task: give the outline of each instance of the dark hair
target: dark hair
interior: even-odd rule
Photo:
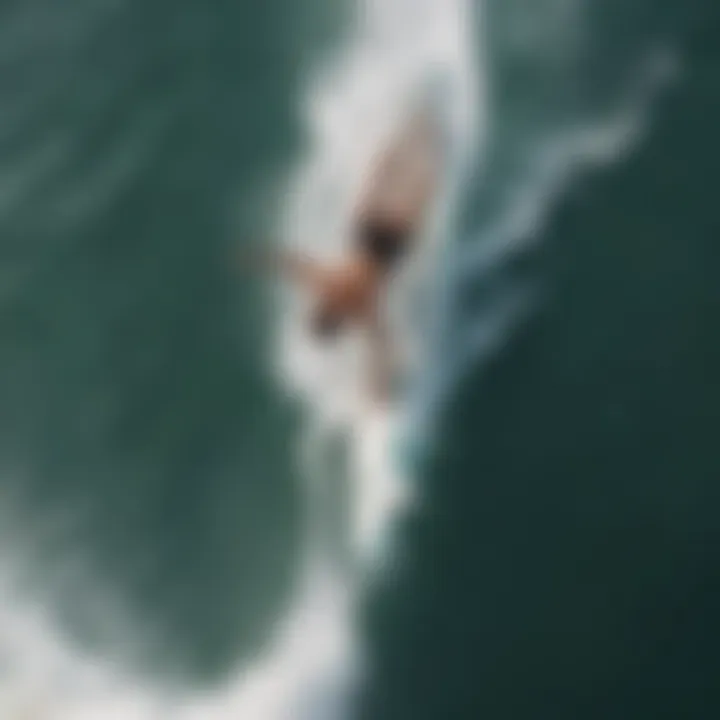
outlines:
[[[343,325],[344,320],[341,314],[328,305],[320,305],[314,312],[311,318],[310,324],[312,333],[317,337],[324,340],[328,340],[332,339],[338,335]]]
[[[384,268],[389,269],[395,266],[406,252],[409,239],[409,231],[400,224],[382,220],[365,219],[358,229],[358,241],[362,252],[375,263]]]

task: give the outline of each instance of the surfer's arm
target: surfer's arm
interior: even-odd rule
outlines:
[[[328,269],[317,261],[301,253],[287,249],[273,249],[269,250],[256,250],[242,252],[240,259],[241,266],[278,273],[313,289],[319,289],[326,285],[330,274]]]

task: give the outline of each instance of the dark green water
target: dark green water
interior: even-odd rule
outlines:
[[[76,525],[41,549],[40,584],[70,556],[86,556],[89,573],[109,586],[158,632],[159,663],[215,672],[263,636],[265,624],[280,610],[293,571],[296,518],[290,436],[295,419],[266,371],[265,322],[268,311],[253,288],[239,282],[230,257],[238,239],[259,231],[272,207],[271,180],[280,179],[299,142],[298,87],[332,26],[333,13],[319,3],[186,3],[55,4],[39,2],[6,4],[0,11],[3,116],[1,126],[3,209],[0,221],[2,280],[0,380],[0,418],[4,485],[20,494],[29,521],[41,529],[62,510],[78,514]],[[62,599],[61,615],[85,634],[92,632],[82,617],[90,600],[79,590]]]
[[[378,666],[366,718],[713,718],[720,712],[720,629],[716,612],[720,598],[719,454],[716,441],[720,418],[718,248],[718,218],[713,201],[720,155],[715,134],[720,118],[717,10],[709,3],[653,5],[631,12],[627,2],[597,26],[596,47],[625,53],[654,33],[675,40],[685,55],[682,79],[656,108],[650,132],[636,153],[609,170],[594,172],[574,185],[553,212],[539,249],[530,254],[531,270],[548,281],[541,310],[482,371],[457,388],[444,413],[442,439],[424,476],[429,492],[425,511],[406,523],[409,559],[393,589],[377,601],[371,617]],[[607,56],[606,74],[612,74],[613,57]]]
[[[82,572],[126,603],[129,622],[151,628],[146,650],[154,671],[211,680],[257,648],[289,598],[298,538],[298,503],[292,442],[300,422],[296,410],[280,397],[268,368],[267,306],[258,283],[239,282],[228,260],[236,240],[259,233],[276,210],[277,185],[302,143],[298,113],[301,85],[341,22],[343,8],[328,1],[93,3],[29,1],[0,7],[0,395],[1,488],[19,497],[19,517],[32,536],[65,510],[77,516],[67,528],[40,546],[32,565],[38,587],[52,599],[57,618],[97,651],[109,652],[87,615],[94,601],[84,583],[54,594],[67,560],[81,558]],[[368,718],[509,718],[715,718],[720,713],[719,512],[720,355],[716,183],[720,118],[720,16],[711,1],[648,3],[627,1],[591,5],[586,36],[563,96],[533,83],[535,105],[593,107],[614,91],[627,66],[659,37],[682,51],[683,74],[654,110],[647,136],[630,158],[577,180],[557,203],[537,245],[513,269],[520,280],[542,281],[536,312],[490,361],[462,380],[439,412],[439,438],[419,480],[427,495],[421,512],[405,521],[401,537],[407,560],[387,588],[371,600],[367,621],[376,672],[364,705]],[[556,117],[528,115],[529,83],[504,57],[491,21],[508,22],[497,2],[488,12],[497,105],[507,113],[506,139]],[[468,237],[493,205],[480,184],[468,190]]]

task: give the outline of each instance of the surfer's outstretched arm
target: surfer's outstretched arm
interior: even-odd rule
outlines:
[[[241,266],[278,273],[313,290],[319,290],[326,286],[330,273],[329,269],[319,262],[308,256],[298,252],[287,249],[260,250],[242,251],[240,258]]]

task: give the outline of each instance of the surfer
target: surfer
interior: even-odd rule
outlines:
[[[371,391],[377,399],[387,399],[391,377],[391,352],[383,303],[388,286],[403,259],[411,252],[435,192],[438,175],[438,143],[432,121],[425,114],[417,114],[396,140],[379,157],[371,171],[351,220],[351,247],[346,259],[333,265],[290,250],[277,250],[262,254],[259,258],[263,265],[276,270],[312,294],[314,298],[314,307],[308,327],[315,337],[323,341],[328,341],[353,325],[365,331],[371,350]]]

